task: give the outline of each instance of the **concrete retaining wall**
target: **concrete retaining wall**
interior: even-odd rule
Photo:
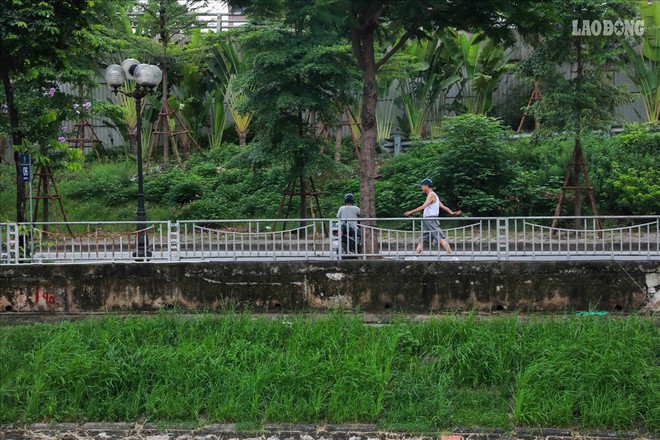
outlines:
[[[660,310],[660,262],[449,262],[344,261],[337,263],[330,262],[226,263],[215,262],[201,263],[0,266],[0,313],[42,312],[47,313],[74,313],[116,311],[152,311],[164,307],[180,307],[186,309],[220,309],[226,307],[248,308],[254,311],[287,311],[316,309],[357,308],[366,312],[400,311],[425,313],[437,311],[474,309],[483,310],[616,310],[631,311],[645,309]]]

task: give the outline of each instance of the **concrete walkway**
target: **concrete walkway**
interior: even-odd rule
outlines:
[[[458,429],[434,435],[412,435],[407,433],[387,432],[378,431],[377,426],[368,424],[358,425],[267,425],[259,432],[238,431],[235,424],[216,424],[199,427],[173,426],[165,427],[154,424],[114,423],[86,423],[81,425],[75,424],[64,423],[60,424],[34,424],[23,427],[7,426],[0,426],[0,440],[127,440],[410,440],[517,440],[555,440],[582,439],[607,440],[660,439],[660,433],[617,432],[595,431],[576,432],[566,429],[525,429],[519,428],[509,432],[499,429]]]

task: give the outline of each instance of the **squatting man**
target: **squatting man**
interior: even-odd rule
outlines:
[[[418,207],[412,210],[404,212],[404,216],[409,216],[417,212],[423,211],[422,231],[422,235],[416,249],[416,254],[421,254],[423,248],[423,244],[428,241],[429,245],[434,241],[439,240],[440,244],[448,254],[452,254],[453,252],[449,244],[446,240],[446,236],[441,229],[439,223],[439,219],[440,209],[453,216],[458,216],[462,214],[462,210],[453,211],[441,203],[439,198],[432,188],[433,184],[431,179],[426,178],[416,184],[421,184],[421,189],[427,196],[426,201]]]

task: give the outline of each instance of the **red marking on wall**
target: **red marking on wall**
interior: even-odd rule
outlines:
[[[35,297],[35,303],[39,303],[40,299],[40,297],[44,299],[44,301],[48,304],[53,304],[57,301],[56,300],[55,296],[47,293],[48,292],[40,292],[40,288],[38,287],[36,288]]]

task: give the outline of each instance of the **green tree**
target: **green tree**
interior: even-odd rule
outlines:
[[[519,32],[526,33],[533,29],[539,30],[548,24],[548,4],[530,0],[493,0],[487,1],[461,0],[318,0],[228,0],[231,5],[245,7],[247,15],[275,17],[288,20],[299,15],[302,9],[311,10],[314,14],[310,23],[315,30],[337,29],[350,39],[354,55],[362,74],[361,142],[360,163],[360,207],[365,217],[375,216],[376,210],[375,193],[377,126],[376,114],[378,91],[376,76],[379,69],[412,38],[426,38],[427,32],[454,27],[463,30],[481,29],[494,38],[504,38],[510,34],[510,25],[516,25]],[[401,37],[382,55],[376,52],[378,33],[384,29]],[[367,236],[365,242],[371,242]]]
[[[25,141],[32,142],[21,127],[21,120],[32,116],[27,114],[21,114],[16,101],[14,84],[18,81],[36,78],[47,69],[51,69],[50,74],[66,65],[68,52],[71,47],[79,46],[81,38],[80,30],[88,26],[87,20],[92,1],[88,0],[54,0],[47,2],[39,0],[4,1],[0,18],[0,75],[3,85],[8,118],[7,131],[11,136],[14,147],[23,146]],[[15,150],[17,196],[16,201],[16,222],[25,222],[25,188],[21,179],[19,161],[19,151]],[[50,87],[52,83],[44,83],[40,85],[30,82],[36,87]],[[41,95],[43,91],[37,88],[32,92]]]
[[[138,3],[138,10],[142,10],[144,14],[140,21],[140,25],[143,35],[159,39],[161,50],[159,58],[160,67],[163,73],[162,82],[162,88],[161,111],[167,112],[165,126],[169,128],[172,124],[169,111],[169,67],[174,58],[169,52],[183,50],[176,45],[184,40],[184,33],[198,28],[200,24],[194,12],[206,3],[205,0],[150,0],[142,4]],[[162,136],[163,144],[163,160],[166,164],[169,159],[169,136]],[[178,156],[177,146],[173,146],[175,154]],[[179,72],[184,68],[180,65]],[[187,62],[191,61],[188,56]],[[196,59],[193,63],[200,61]]]
[[[307,217],[306,178],[324,157],[320,152],[317,123],[333,127],[341,103],[349,100],[349,94],[354,88],[357,76],[351,60],[349,47],[331,38],[321,38],[307,30],[308,23],[301,17],[294,28],[274,26],[247,27],[239,40],[242,49],[251,57],[253,68],[240,75],[235,84],[249,99],[237,109],[242,113],[254,115],[253,125],[255,133],[254,148],[250,153],[255,165],[277,162],[284,165],[291,173],[290,180],[299,180],[301,197],[300,218]]]
[[[568,78],[554,76],[554,82],[543,98],[532,106],[533,117],[541,120],[543,126],[551,130],[567,131],[573,134],[575,141],[572,169],[567,172],[565,186],[575,188],[574,216],[581,216],[582,198],[580,179],[583,156],[581,139],[585,132],[610,125],[615,107],[627,99],[626,93],[612,84],[614,61],[621,52],[620,37],[615,34],[609,36],[584,35],[580,28],[584,22],[610,20],[635,17],[637,12],[635,4],[629,0],[612,0],[598,4],[590,0],[555,0],[554,26],[546,33],[534,52],[518,69],[529,77],[549,77],[555,66],[566,63],[574,67],[574,75]],[[574,22],[579,25],[575,30]]]
[[[352,0],[348,2],[346,22],[349,26],[353,51],[363,74],[363,102],[361,114],[362,128],[362,147],[360,159],[360,196],[361,208],[366,216],[375,215],[374,183],[376,167],[375,161],[376,123],[375,112],[377,101],[376,72],[385,63],[411,38],[423,38],[427,35],[426,31],[440,30],[453,27],[465,30],[482,29],[495,38],[505,38],[509,31],[503,24],[517,24],[522,32],[526,31],[526,26],[538,17],[533,8],[542,8],[536,2],[523,0],[503,1],[497,0],[486,2],[434,0],[419,0],[399,1],[395,0],[367,1]],[[375,32],[383,26],[387,26],[398,30],[402,37],[379,60],[375,51]]]

